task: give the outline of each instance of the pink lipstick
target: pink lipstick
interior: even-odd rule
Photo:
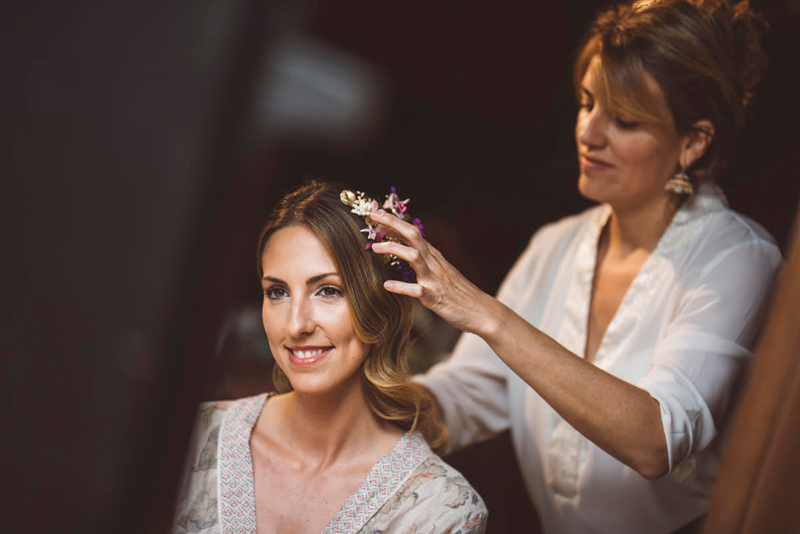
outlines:
[[[290,362],[294,365],[300,367],[309,366],[325,358],[331,351],[333,347],[327,346],[329,347],[296,347],[288,348]]]

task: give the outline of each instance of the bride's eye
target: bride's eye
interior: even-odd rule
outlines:
[[[327,298],[335,298],[343,296],[343,290],[335,286],[322,286],[318,291],[318,295]]]
[[[277,286],[266,288],[263,291],[264,296],[270,300],[278,300],[284,298],[288,296],[288,292],[284,288]]]

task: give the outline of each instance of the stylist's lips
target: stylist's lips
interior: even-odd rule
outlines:
[[[603,171],[611,168],[613,165],[601,159],[595,157],[591,157],[586,155],[581,155],[579,159],[580,165],[582,171],[588,173]]]
[[[296,366],[306,366],[311,365],[321,360],[327,356],[333,348],[331,347],[294,347],[288,349],[290,356],[290,362]]]

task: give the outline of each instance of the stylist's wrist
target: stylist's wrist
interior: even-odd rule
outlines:
[[[500,333],[502,329],[503,317],[506,308],[500,301],[485,293],[482,304],[483,312],[474,326],[470,331],[487,341]]]

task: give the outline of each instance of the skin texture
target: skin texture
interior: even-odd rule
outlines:
[[[625,121],[625,117],[617,117],[603,105],[605,98],[599,57],[594,57],[582,81],[582,93],[575,129],[575,136],[580,167],[578,189],[585,198],[599,202],[606,202],[614,206],[616,215],[658,220],[651,215],[662,213],[670,216],[677,207],[676,201],[679,197],[664,190],[664,185],[680,166],[680,156],[685,140],[677,134],[657,84],[651,77],[645,76],[646,86],[655,94],[660,105],[655,113],[664,119],[664,124],[645,124]]]
[[[358,381],[358,371],[370,348],[357,338],[351,320],[349,308],[336,267],[319,241],[308,229],[302,226],[293,226],[277,231],[265,247],[262,263],[264,275],[262,281],[264,292],[262,319],[274,357],[291,382],[295,391],[313,394],[323,393],[335,387],[348,388],[356,387],[348,382]],[[313,352],[323,351],[320,355],[305,359],[296,358],[300,349]]]
[[[353,493],[372,465],[392,448],[404,432],[375,418],[364,399],[360,377],[360,368],[370,349],[355,336],[349,309],[335,265],[320,242],[305,226],[292,226],[277,231],[269,240],[262,257],[264,298],[262,318],[273,354],[292,384],[294,391],[268,399],[253,431],[250,442],[254,471],[257,532],[305,533],[322,531],[338,511],[345,499]],[[321,359],[297,360],[295,352],[300,349],[323,350]]]
[[[600,59],[596,56],[590,63],[582,82],[582,94],[575,129],[575,136],[580,170],[578,189],[588,199],[611,204],[615,209],[599,240],[584,355],[589,363],[593,360],[605,332],[632,281],[649,256],[679,205],[680,197],[665,191],[664,186],[680,164],[681,156],[690,139],[677,133],[659,87],[648,74],[644,80],[659,106],[653,111],[664,122],[656,124],[635,123],[616,116],[603,105],[606,100],[602,81]],[[620,223],[627,225],[623,234]]]
[[[390,253],[408,261],[417,273],[417,284],[388,281],[385,289],[418,298],[421,303],[461,330],[481,336],[497,355],[577,430],[608,453],[649,479],[659,478],[669,471],[667,444],[662,425],[659,404],[648,393],[592,365],[591,360],[630,283],[659,241],[680,203],[664,186],[672,174],[682,167],[688,168],[707,148],[711,136],[695,133],[678,135],[660,90],[652,79],[646,80],[660,108],[656,111],[667,119],[663,124],[627,124],[604,108],[599,97],[602,90],[598,77],[602,64],[595,58],[583,79],[584,96],[576,123],[576,139],[581,167],[578,188],[589,199],[610,203],[613,213],[598,242],[596,269],[591,298],[585,359],[571,352],[463,277],[435,248],[423,239],[416,227],[384,213],[376,211],[370,216],[406,244],[383,242],[371,247],[378,254]],[[711,122],[701,121],[695,125],[713,133]]]

